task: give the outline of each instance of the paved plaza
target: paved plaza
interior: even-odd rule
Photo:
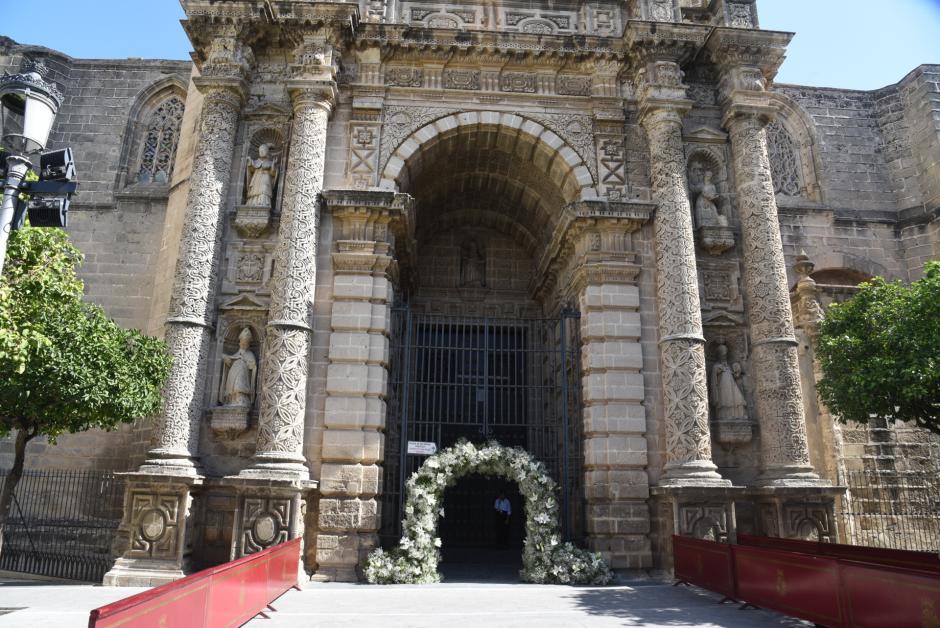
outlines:
[[[308,585],[304,591],[291,591],[276,602],[270,619],[256,618],[248,626],[272,628],[292,626],[343,627],[439,627],[456,628],[466,626],[532,627],[685,626],[714,627],[809,626],[773,613],[755,610],[740,611],[734,604],[718,605],[719,596],[694,588],[676,587],[650,580],[636,581],[612,587],[580,587],[524,585],[505,582],[453,582],[436,585],[379,587],[337,583]],[[144,590],[137,588],[118,588],[32,580],[5,579],[0,582],[0,627],[63,628],[86,626],[89,610]]]

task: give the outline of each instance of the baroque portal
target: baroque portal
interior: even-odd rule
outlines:
[[[813,333],[823,306],[852,290],[832,279],[918,268],[914,253],[935,246],[915,215],[883,227],[850,225],[843,208],[868,203],[870,226],[898,208],[895,194],[855,199],[824,180],[829,147],[816,141],[814,112],[830,93],[773,84],[792,35],[757,29],[757,4],[751,1],[561,0],[552,3],[287,0],[266,5],[263,15],[248,1],[182,0],[194,62],[176,64],[172,81],[159,76],[129,105],[118,208],[164,218],[145,241],[167,242],[126,288],[153,294],[130,324],[163,332],[175,359],[162,413],[133,436],[151,442],[123,458],[132,468],[111,584],[153,584],[297,537],[305,538],[301,570],[319,580],[359,580],[369,554],[401,542],[408,480],[434,453],[465,442],[522,448],[552,478],[562,540],[601,553],[614,569],[668,568],[672,533],[733,541],[738,531],[832,540],[845,537],[834,516],[849,443],[814,395]],[[453,485],[441,529],[447,561],[490,550],[493,501],[507,488],[480,475]],[[892,191],[891,165],[846,167]],[[905,250],[910,259],[861,260],[859,239],[870,238],[872,251]],[[790,268],[803,247],[821,259],[818,287],[805,254],[795,275]],[[904,107],[894,86],[883,93],[886,111]],[[918,244],[896,239],[910,227]],[[826,234],[810,237],[803,224]]]

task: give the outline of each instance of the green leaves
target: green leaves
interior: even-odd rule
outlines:
[[[4,276],[0,278],[0,435],[18,427],[46,435],[53,439],[59,434],[96,428],[111,429],[119,424],[159,412],[161,402],[160,391],[169,371],[170,360],[163,342],[134,330],[124,329],[109,319],[100,307],[82,301],[83,285],[74,273],[82,255],[69,243],[66,233],[56,229],[35,229],[27,227],[11,235]]]
[[[926,264],[924,277],[908,286],[899,282],[887,283],[880,277],[860,286],[860,291],[849,301],[831,306],[820,328],[817,353],[824,375],[818,386],[821,399],[844,421],[867,422],[872,416],[889,420],[909,421],[940,434],[940,261]]]

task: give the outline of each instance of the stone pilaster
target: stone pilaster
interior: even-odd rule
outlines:
[[[411,197],[390,192],[330,191],[325,196],[334,221],[335,233],[333,303],[324,424],[316,559],[318,566],[316,578],[322,580],[356,581],[365,556],[378,544],[377,532],[380,524],[378,495],[382,485],[380,465],[384,457],[384,436],[389,355],[390,311],[397,272],[396,247],[407,249],[411,241]]]
[[[788,36],[778,33],[748,33],[742,37],[732,29],[719,29],[708,43],[722,70],[721,91],[725,126],[730,134],[738,210],[740,214],[744,284],[752,351],[752,371],[755,375],[755,402],[761,434],[761,485],[778,486],[816,484],[820,482],[810,463],[797,350],[777,208],[768,155],[764,126],[773,114],[764,97],[767,75],[772,76],[782,58]]]
[[[278,238],[274,254],[274,273],[260,385],[260,403],[257,445],[252,465],[239,475],[253,477],[292,479],[309,477],[303,452],[308,364],[312,330],[312,309],[315,287],[317,246],[319,241],[320,199],[324,175],[327,127],[335,98],[331,64],[322,65],[309,57],[307,47],[298,51],[298,72],[312,75],[288,84],[294,115]]]
[[[174,363],[164,389],[164,410],[155,422],[152,447],[141,471],[172,474],[197,475],[199,429],[203,414],[214,307],[214,291],[219,268],[224,207],[231,171],[233,150],[244,89],[240,74],[220,75],[207,65],[203,71],[213,76],[198,78],[194,81],[204,96],[185,221],[182,234],[165,337]],[[232,60],[233,70],[245,69],[247,53],[240,53]]]
[[[652,194],[657,206],[655,222],[657,289],[660,336],[660,348],[666,441],[666,463],[659,484],[665,486],[713,485],[726,486],[730,484],[719,475],[711,458],[707,381],[701,311],[698,287],[691,208],[687,190],[685,153],[682,138],[682,117],[692,104],[686,98],[679,64],[669,57],[653,54],[639,71],[640,120],[649,139]],[[660,46],[653,49],[661,53]]]

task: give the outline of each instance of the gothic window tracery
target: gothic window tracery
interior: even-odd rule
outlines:
[[[144,137],[137,177],[138,183],[167,183],[172,173],[179,136],[184,107],[184,102],[180,97],[173,95],[161,103],[153,112],[147,122],[146,133]]]
[[[768,152],[775,192],[786,196],[800,196],[804,188],[800,173],[800,168],[797,150],[792,138],[785,127],[779,121],[772,121],[766,128]]]

